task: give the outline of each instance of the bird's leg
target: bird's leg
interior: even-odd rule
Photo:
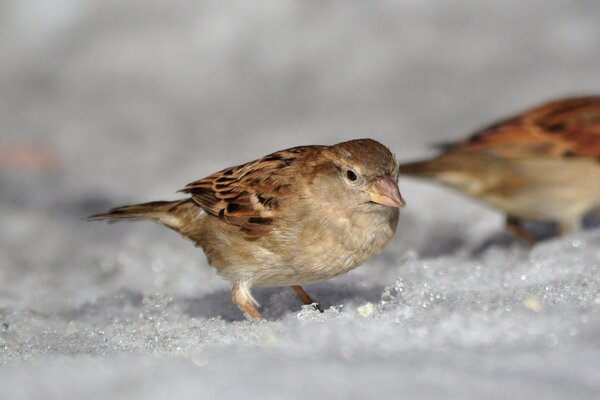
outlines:
[[[304,304],[308,305],[312,305],[316,308],[315,309],[322,313],[324,312],[318,302],[314,301],[306,291],[300,286],[295,285],[297,286],[291,286],[291,287],[295,292]]]
[[[525,230],[522,224],[522,220],[517,217],[508,215],[506,218],[506,228],[507,232],[515,237],[520,240],[530,245],[536,244],[537,240],[532,234]]]
[[[232,300],[246,316],[253,318],[260,319],[264,318],[262,314],[258,311],[256,307],[259,306],[258,302],[254,299],[250,291],[250,286],[247,280],[240,280],[234,283],[232,290]]]

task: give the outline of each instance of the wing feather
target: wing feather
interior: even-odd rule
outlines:
[[[193,201],[208,213],[232,225],[237,226],[249,236],[256,237],[262,236],[273,228],[281,202],[292,189],[293,177],[297,168],[297,160],[319,150],[323,146],[302,146],[277,152],[251,162],[217,172],[207,177],[189,184],[180,191],[191,194]]]
[[[585,157],[600,158],[600,97],[581,97],[555,101],[530,110],[517,116],[493,124],[477,132],[464,141],[443,146],[446,151],[463,150],[476,150],[489,152],[504,157],[518,158],[535,156],[546,157]]]

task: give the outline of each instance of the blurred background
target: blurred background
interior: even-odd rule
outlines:
[[[531,0],[526,6],[517,1],[487,2],[467,1],[290,1],[268,0],[253,5],[245,1],[145,1],[9,0],[0,3],[0,166],[1,201],[10,215],[22,211],[28,219],[35,213],[58,215],[63,219],[75,219],[112,205],[178,197],[173,193],[187,183],[212,172],[287,147],[304,144],[330,144],[357,137],[372,137],[388,145],[402,162],[432,153],[430,144],[460,138],[475,129],[530,106],[560,96],[596,93],[600,85],[600,40],[599,5],[594,1]],[[463,215],[437,215],[429,222],[426,214],[421,226],[464,220]],[[403,193],[413,205],[404,213],[409,220],[418,208],[408,182]],[[431,201],[425,194],[423,209]]]
[[[389,146],[402,162],[433,154],[430,144],[460,138],[477,128],[541,102],[562,96],[599,93],[600,87],[600,1],[545,0],[484,2],[472,0],[328,1],[112,0],[5,0],[0,2],[0,216],[0,307],[5,313],[40,312],[85,319],[88,305],[126,289],[132,303],[145,292],[162,291],[191,300],[192,314],[207,317],[221,314],[239,318],[228,301],[228,285],[212,274],[199,251],[163,228],[147,223],[110,226],[82,222],[84,216],[124,203],[174,199],[185,184],[218,170],[283,148],[305,144],[331,144],[352,138],[371,137]],[[476,246],[472,242],[501,230],[500,216],[470,200],[429,184],[401,179],[401,190],[410,205],[403,214],[393,247],[372,263],[381,277],[388,266],[409,254],[429,256],[446,254]],[[341,282],[368,281],[368,273],[358,271]],[[194,296],[216,293],[212,303],[200,304]],[[380,291],[361,293],[367,300],[377,300]],[[332,301],[351,297],[341,289]],[[293,299],[285,305],[298,308]]]
[[[417,157],[427,151],[427,144],[461,137],[481,125],[553,97],[597,92],[599,85],[600,40],[599,5],[593,1],[529,1],[525,7],[518,1],[487,2],[399,1],[261,1],[258,5],[242,1],[143,1],[11,0],[0,3],[0,109],[2,144],[27,143],[43,146],[56,157],[55,184],[69,182],[81,192],[114,200],[165,197],[185,183],[221,167],[251,159],[275,150],[299,144],[332,143],[355,137],[373,137],[390,146],[402,160]]]

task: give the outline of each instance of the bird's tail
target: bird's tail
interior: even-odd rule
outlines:
[[[86,220],[97,221],[106,220],[110,222],[117,222],[123,220],[137,220],[146,219],[153,220],[171,228],[179,231],[189,214],[190,209],[193,205],[191,199],[186,199],[175,201],[159,201],[140,204],[130,205],[114,208],[105,213],[88,216]]]
[[[399,170],[400,174],[418,177],[430,177],[434,176],[439,172],[443,170],[443,166],[442,163],[436,161],[436,158],[427,160],[412,162],[399,165]]]

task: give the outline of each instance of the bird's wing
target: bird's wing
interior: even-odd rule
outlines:
[[[464,141],[443,145],[443,151],[467,150],[484,151],[498,156],[514,158],[533,157],[587,157],[600,159],[600,97],[582,97],[559,100],[534,108],[514,117],[496,123],[478,131]]]
[[[192,195],[193,201],[210,214],[221,219],[227,223],[238,227],[249,236],[258,237],[270,231],[278,217],[278,211],[282,202],[292,194],[295,173],[301,173],[296,161],[312,151],[316,150],[320,146],[303,146],[280,151],[251,162],[217,172],[203,179],[190,183],[181,191]]]

